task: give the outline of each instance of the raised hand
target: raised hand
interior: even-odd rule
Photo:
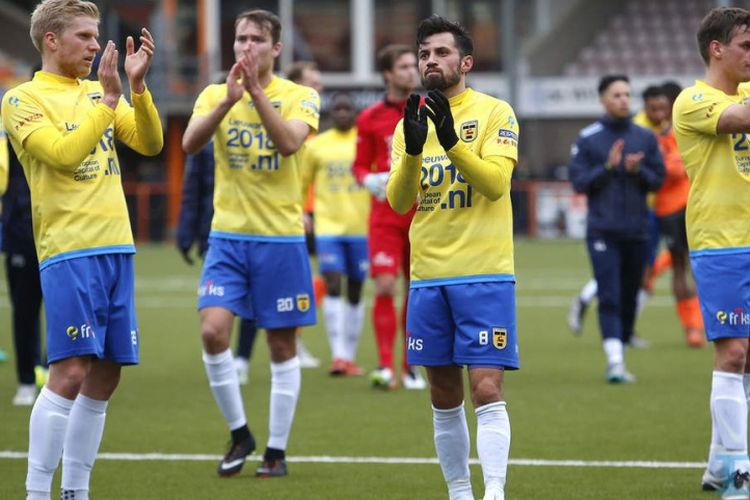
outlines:
[[[122,85],[118,71],[118,51],[114,43],[110,39],[107,43],[100,59],[97,74],[97,78],[103,89],[103,93],[102,102],[113,109],[115,109],[122,93]]]
[[[640,163],[645,156],[643,152],[638,152],[625,155],[624,164],[624,168],[627,173],[634,173],[638,171],[640,167]]]
[[[249,92],[254,88],[260,87],[258,75],[258,58],[255,46],[251,44],[248,50],[243,51],[243,56],[240,58],[239,63],[242,69],[242,83],[244,88]]]
[[[133,37],[128,36],[126,42],[126,55],[124,65],[125,71],[130,83],[131,91],[139,94],[145,91],[145,76],[151,64],[155,48],[153,37],[146,28],[142,28],[140,39],[141,45],[136,52]]]
[[[605,166],[609,169],[613,169],[617,168],[620,164],[622,160],[622,155],[624,147],[624,139],[619,139],[615,141],[610,149],[607,162]]]
[[[403,126],[406,152],[411,155],[421,155],[424,144],[426,140],[428,128],[427,123],[427,110],[423,105],[420,109],[420,96],[416,94],[411,94],[406,103],[403,121]]]
[[[241,82],[242,74],[242,69],[239,62],[236,62],[230,70],[226,80],[227,88],[227,99],[232,105],[242,98],[244,92],[244,88]]]
[[[436,134],[440,143],[444,150],[448,151],[458,142],[458,138],[455,132],[454,126],[454,122],[448,98],[442,92],[435,90],[428,91],[428,96],[425,100],[428,107],[427,114],[436,126]]]

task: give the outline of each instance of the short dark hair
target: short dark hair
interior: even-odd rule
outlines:
[[[629,84],[629,78],[625,75],[604,75],[600,80],[598,86],[598,94],[601,96],[609,87],[609,86],[618,81],[623,81]]]
[[[651,98],[660,97],[667,97],[662,86],[651,85],[646,88],[642,93],[642,97],[643,101],[645,101]]]
[[[398,58],[405,54],[409,53],[414,54],[413,48],[404,44],[390,44],[380,49],[376,54],[377,67],[380,72],[388,71],[392,70]]]
[[[417,32],[417,46],[421,45],[427,37],[437,34],[447,32],[453,34],[456,45],[462,58],[467,55],[473,55],[473,42],[467,30],[457,22],[451,22],[436,14],[434,14],[420,22]]]
[[[269,11],[261,9],[254,9],[241,12],[237,17],[235,23],[235,30],[241,21],[246,20],[251,21],[270,32],[274,45],[280,41],[281,27],[280,19],[276,15]]]
[[[664,93],[668,98],[670,102],[674,102],[680,93],[681,93],[682,89],[681,85],[673,81],[667,81],[662,84],[662,89]]]
[[[312,61],[296,61],[289,65],[286,70],[287,79],[293,82],[298,83],[302,80],[305,70],[318,71],[318,67],[316,63]]]
[[[701,56],[707,65],[710,59],[709,54],[709,46],[711,42],[715,40],[723,44],[728,44],[736,33],[738,28],[745,26],[750,30],[750,11],[741,8],[731,7],[716,7],[710,11],[702,20],[697,35],[698,46]]]

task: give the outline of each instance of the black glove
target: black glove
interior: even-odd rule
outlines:
[[[428,131],[426,109],[424,106],[420,108],[420,96],[416,94],[411,94],[407,100],[404,113],[403,126],[406,152],[411,155],[421,155]]]
[[[440,91],[433,90],[428,92],[428,96],[425,100],[428,107],[427,114],[435,125],[436,130],[436,134],[441,145],[445,151],[450,150],[459,141],[454,129],[454,122],[448,98]]]
[[[192,266],[194,262],[193,258],[189,255],[190,247],[186,248],[178,248],[179,251],[182,257],[185,261],[188,264]]]

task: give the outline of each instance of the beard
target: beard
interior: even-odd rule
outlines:
[[[457,67],[455,70],[447,74],[439,73],[432,73],[428,75],[422,75],[421,80],[422,86],[427,90],[438,90],[443,91],[458,84],[461,79],[461,74]]]

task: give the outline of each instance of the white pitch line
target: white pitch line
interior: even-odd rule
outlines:
[[[509,465],[543,467],[587,467],[614,468],[703,469],[708,465],[704,462],[643,461],[577,460],[514,459],[509,459]],[[437,458],[399,457],[296,456],[295,456],[291,456],[286,458],[289,462],[304,463],[378,464],[439,464]],[[97,460],[136,461],[216,461],[221,459],[222,455],[204,454],[131,453],[105,453],[97,454]],[[0,459],[27,459],[27,452],[5,450],[0,452]],[[261,460],[259,455],[250,455],[249,460]],[[479,464],[478,459],[470,459],[470,464]]]

